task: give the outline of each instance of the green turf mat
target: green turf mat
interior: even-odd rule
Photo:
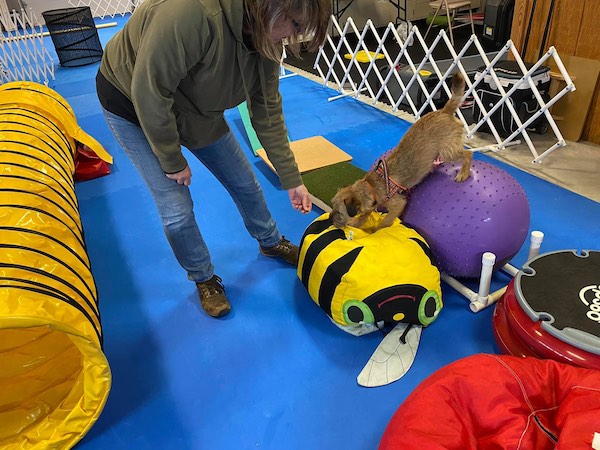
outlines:
[[[353,183],[364,176],[366,172],[359,168],[348,162],[342,162],[311,171],[303,174],[302,177],[305,185],[313,196],[331,208],[331,200],[339,188],[349,185]]]

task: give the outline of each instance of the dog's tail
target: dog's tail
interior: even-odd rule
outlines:
[[[465,80],[463,76],[460,72],[456,72],[452,78],[452,84],[451,88],[452,96],[443,107],[442,111],[449,114],[453,115],[462,103],[462,97],[465,91]]]

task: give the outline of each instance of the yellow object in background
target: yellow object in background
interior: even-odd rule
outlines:
[[[377,57],[375,57],[375,52],[369,51],[367,54],[367,51],[363,50],[356,52],[356,56],[355,59],[359,62],[363,63],[367,63],[374,59],[378,60],[384,58],[384,54],[377,54]],[[349,53],[344,55],[345,59],[351,60],[353,55]]]
[[[68,103],[56,92],[40,84],[28,82],[14,82],[0,86],[0,244],[0,446],[3,450],[18,449],[64,449],[73,447],[87,432],[100,415],[107,399],[111,384],[110,368],[102,349],[102,333],[96,288],[86,250],[74,187],[74,158],[77,141],[86,145],[107,162],[113,161],[99,143],[80,128]]]

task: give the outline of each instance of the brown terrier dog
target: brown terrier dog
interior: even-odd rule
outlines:
[[[378,228],[388,227],[404,210],[410,189],[422,181],[431,171],[436,160],[440,159],[445,162],[462,161],[462,166],[455,179],[456,183],[465,181],[468,177],[473,153],[464,149],[462,123],[454,115],[461,103],[465,88],[465,80],[459,72],[452,75],[452,96],[441,110],[429,113],[418,120],[411,126],[387,158],[379,160],[375,169],[353,184],[340,189],[333,198],[331,215],[334,226],[341,227],[346,225],[360,227],[371,213],[379,206],[387,208],[388,213]]]

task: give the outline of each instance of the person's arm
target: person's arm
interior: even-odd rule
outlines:
[[[186,76],[189,70],[200,62],[210,39],[209,27],[204,15],[163,7],[154,11],[151,19],[147,22],[137,54],[131,82],[131,97],[141,126],[167,177],[183,182],[179,184],[189,184],[189,177],[185,180],[180,180],[180,175],[188,169],[187,162],[181,151],[180,140],[173,108],[173,95],[182,79]]]
[[[289,144],[287,129],[285,125],[282,107],[282,100],[279,90],[279,67],[276,62],[265,61],[264,66],[266,81],[266,90],[260,89],[251,97],[251,119],[253,127],[279,177],[283,189],[291,189],[303,184],[298,168]]]
[[[264,64],[266,79],[266,91],[259,90],[251,99],[252,123],[257,135],[277,173],[283,189],[287,190],[293,208],[303,213],[309,213],[312,208],[312,202],[308,191],[304,184],[289,143],[287,129],[285,125],[282,107],[282,100],[279,91],[279,64],[269,61]]]

